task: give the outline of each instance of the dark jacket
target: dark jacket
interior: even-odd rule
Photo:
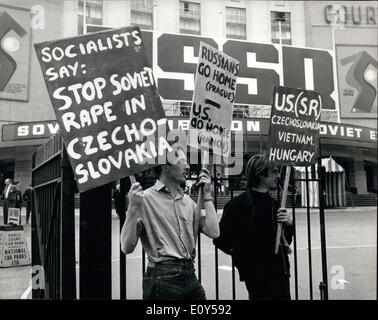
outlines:
[[[20,208],[21,210],[22,206],[22,194],[21,190],[17,189],[15,189],[15,208]]]
[[[11,186],[11,189],[9,191],[7,200],[9,201],[7,202],[14,203],[16,200],[16,194],[14,186]],[[2,192],[1,197],[2,200],[5,200],[5,197],[7,186],[5,186]]]
[[[255,249],[260,243],[251,243],[250,238],[250,234],[252,227],[255,208],[252,197],[251,190],[247,191],[236,197],[230,201],[225,205],[222,217],[220,221],[220,236],[213,241],[217,247],[227,254],[232,255],[233,261],[239,272],[240,277],[240,281],[244,281],[251,272],[251,264],[259,264],[259,257],[254,256]],[[289,270],[290,266],[287,254],[280,245],[280,252],[278,253],[282,258],[283,274],[289,275]],[[277,212],[279,207],[277,201],[271,197],[273,205],[272,216],[275,229],[277,229]],[[293,227],[284,227],[284,234],[288,243],[291,244],[293,233]]]
[[[33,192],[32,188],[28,188],[28,190],[27,188],[23,194],[22,199],[26,202],[32,202],[32,190]]]

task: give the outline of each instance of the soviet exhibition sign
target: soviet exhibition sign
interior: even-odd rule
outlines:
[[[171,148],[166,139],[166,117],[155,84],[153,73],[146,55],[139,27],[127,27],[65,39],[36,44],[35,47],[49,94],[63,137],[80,192],[100,186],[120,178],[140,172],[158,164],[159,159]]]
[[[2,141],[6,142],[8,141],[38,139],[45,139],[56,133],[59,128],[59,124],[55,121],[43,121],[37,122],[20,123],[3,125],[2,130]],[[321,122],[319,126],[320,128],[320,137],[325,138],[346,140],[360,142],[364,142],[376,144],[378,139],[378,133],[376,129],[348,124],[329,122]],[[240,132],[245,132],[249,135],[264,136],[268,134],[270,119],[266,118],[251,119],[241,118],[234,118],[231,123],[231,131]],[[174,117],[168,117],[167,123],[170,130],[175,129],[179,129],[185,131],[189,129],[190,120],[186,117],[182,116],[176,116]]]

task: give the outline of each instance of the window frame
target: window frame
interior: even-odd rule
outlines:
[[[293,38],[292,19],[292,15],[291,11],[282,11],[270,10],[270,19],[271,43],[285,45],[292,45],[293,43]],[[274,14],[278,14],[282,12],[285,16],[285,22],[281,22],[281,33],[278,38],[274,37],[274,33],[279,33],[279,22],[275,21],[273,21],[274,18],[277,19],[277,17],[274,17]],[[288,27],[288,31],[286,30],[289,34],[289,38],[284,37],[284,32]]]
[[[103,1],[105,0],[81,0],[77,1],[77,7],[78,29],[78,35],[86,34],[85,33],[86,29],[86,25],[90,24],[102,26],[103,24]],[[100,11],[100,18],[95,18],[90,15],[91,11],[90,10],[90,5],[88,9],[88,4],[88,3],[100,8],[99,13]],[[86,7],[86,11],[88,10],[88,17],[84,11],[84,7]],[[80,7],[82,4],[82,14],[80,14]],[[86,2],[87,6],[83,6]],[[99,22],[95,21],[97,20],[101,21]],[[94,21],[91,19],[95,19]]]

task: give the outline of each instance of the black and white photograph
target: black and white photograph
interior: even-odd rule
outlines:
[[[164,0],[0,0],[0,302],[24,302],[31,306],[37,301],[106,301],[137,308],[125,318],[153,319],[240,318],[241,310],[263,302],[287,304],[361,300],[377,301],[377,213],[378,179],[377,140],[378,1]]]

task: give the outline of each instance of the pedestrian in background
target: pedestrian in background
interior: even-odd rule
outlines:
[[[220,173],[218,171],[216,174],[216,179],[215,177],[216,183],[217,196],[218,195],[222,195],[223,193],[223,188],[222,177]]]
[[[2,193],[1,198],[3,201],[3,221],[4,225],[6,225],[8,221],[8,210],[10,207],[14,207],[15,203],[15,194],[13,186],[13,182],[12,179],[6,179],[5,182],[5,188],[4,188]]]
[[[21,225],[22,219],[21,213],[22,209],[22,192],[20,189],[20,185],[19,181],[15,181],[13,187],[14,188],[15,200],[14,208],[16,208],[20,210],[20,220],[19,222]]]
[[[26,205],[26,224],[28,224],[32,208],[32,203],[33,189],[30,184],[23,194],[22,198]]]

